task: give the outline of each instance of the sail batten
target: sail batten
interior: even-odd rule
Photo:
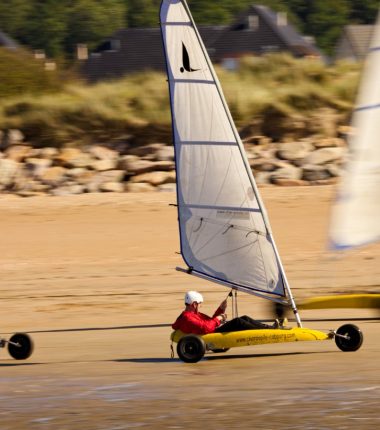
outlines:
[[[253,291],[272,296],[286,297],[283,272],[270,231],[270,227],[241,141],[233,121],[211,62],[184,0],[163,0],[160,14],[161,28],[167,68],[175,152],[177,191],[177,203],[182,257],[189,268],[203,277],[246,292]]]

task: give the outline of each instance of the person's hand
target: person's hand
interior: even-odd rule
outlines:
[[[222,314],[218,316],[217,317],[218,320],[222,323],[226,322],[227,318],[227,314],[223,314],[225,313]]]
[[[227,307],[227,299],[225,299],[220,305],[219,307],[222,311],[224,313]]]

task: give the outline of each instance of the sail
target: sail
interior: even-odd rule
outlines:
[[[177,0],[162,0],[160,18],[164,49],[166,57],[175,150],[177,182],[177,199],[182,257],[190,270],[246,292],[258,291],[267,295],[285,296],[283,271],[272,238],[269,225],[243,147],[227,106],[218,80],[185,1]]]
[[[349,157],[342,180],[337,200],[333,209],[330,231],[330,240],[332,248],[341,249],[359,246],[380,240],[380,105],[380,26],[378,18],[363,73],[353,117],[353,134],[349,140]]]

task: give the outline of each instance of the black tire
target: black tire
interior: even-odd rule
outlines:
[[[12,358],[19,360],[24,360],[30,357],[33,351],[34,346],[32,340],[30,336],[24,333],[17,333],[13,334],[9,340],[8,347],[8,351]]]
[[[205,353],[206,349],[205,343],[204,343],[203,339],[197,336],[193,335],[188,335],[182,338],[181,338],[177,345],[177,354],[181,360],[187,363],[193,363],[197,362],[202,359]]]
[[[227,352],[230,348],[222,348],[218,349],[210,349],[210,351],[212,351],[214,353],[223,353]]]
[[[357,326],[350,324],[346,324],[340,327],[336,332],[338,335],[348,336],[348,340],[339,336],[335,336],[335,342],[339,349],[345,352],[358,350],[361,346],[363,342],[363,335],[361,331]]]

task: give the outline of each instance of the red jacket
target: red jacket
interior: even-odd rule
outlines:
[[[183,311],[171,327],[175,330],[180,330],[185,333],[204,334],[210,333],[214,332],[216,328],[220,325],[220,321],[216,317],[224,312],[218,307],[212,318],[204,314],[199,312]]]

